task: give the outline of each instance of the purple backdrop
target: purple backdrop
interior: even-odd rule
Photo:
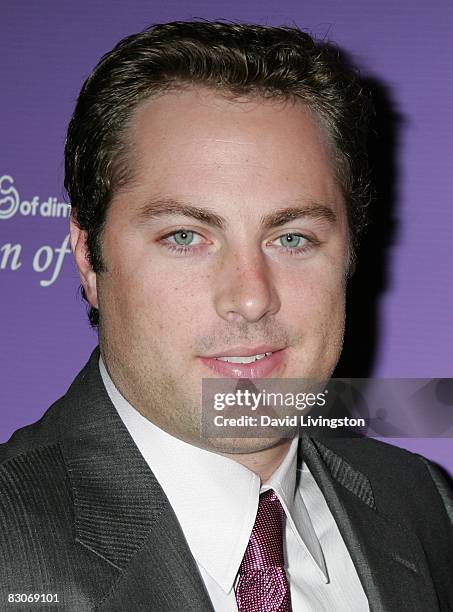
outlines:
[[[451,176],[453,79],[450,62],[453,55],[453,5],[447,0],[434,3],[386,0],[376,1],[301,0],[211,1],[139,0],[119,1],[79,0],[73,3],[50,0],[17,0],[2,5],[0,32],[1,63],[0,234],[1,413],[0,440],[6,440],[16,428],[39,418],[51,402],[63,393],[97,341],[87,324],[73,262],[64,245],[68,227],[62,185],[65,129],[82,82],[101,55],[124,36],[155,22],[198,17],[253,21],[261,23],[296,25],[341,45],[367,73],[385,84],[404,120],[398,152],[397,214],[400,222],[397,240],[390,253],[390,283],[379,304],[378,321],[380,337],[373,375],[384,377],[452,377],[453,333],[453,268],[452,261],[453,217]],[[453,471],[452,443],[450,438],[392,440],[396,443],[422,453]]]

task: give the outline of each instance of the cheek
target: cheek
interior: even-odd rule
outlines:
[[[107,292],[111,297],[106,307],[119,323],[136,329],[137,333],[155,334],[157,339],[169,338],[176,342],[178,337],[187,338],[188,332],[203,320],[209,303],[209,278],[202,274],[194,275],[179,265],[163,270],[151,265],[137,262],[136,266],[120,266],[107,273],[102,285],[101,294],[105,295],[104,303],[107,299]]]
[[[321,270],[315,267],[311,268],[306,267],[298,274],[294,274],[285,279],[281,274],[279,281],[279,291],[282,298],[282,306],[283,310],[291,313],[293,317],[298,319],[302,327],[317,326],[343,318],[345,301],[345,277],[339,269],[331,268]]]

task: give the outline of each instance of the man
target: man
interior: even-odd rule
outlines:
[[[11,608],[124,611],[227,610],[428,611],[453,609],[452,503],[449,491],[434,467],[418,456],[365,439],[242,437],[202,437],[201,419],[202,379],[329,378],[338,360],[344,332],[345,290],[367,204],[365,144],[366,101],[356,76],[330,51],[297,29],[201,22],[177,22],[158,26],[124,40],[101,60],[83,87],[69,129],[66,150],[66,186],[72,203],[71,242],[93,325],[99,325],[99,347],[66,394],[36,423],[17,432],[1,450],[1,606]]]

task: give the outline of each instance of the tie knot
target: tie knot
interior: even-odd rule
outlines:
[[[278,498],[272,489],[260,495],[259,506],[255,522],[249,542],[240,567],[240,573],[274,567],[283,567],[284,563],[283,548],[283,527],[284,511]]]

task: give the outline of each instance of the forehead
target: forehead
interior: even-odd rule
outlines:
[[[128,137],[130,162],[132,166],[132,189],[147,195],[179,196],[200,203],[205,201],[214,204],[218,201],[225,205],[226,201],[242,201],[242,211],[271,206],[277,202],[306,197],[307,201],[335,202],[342,198],[336,178],[333,150],[326,133],[311,110],[304,103],[287,100],[267,100],[260,97],[233,99],[207,88],[191,88],[166,93],[146,101],[137,108],[131,122]]]

